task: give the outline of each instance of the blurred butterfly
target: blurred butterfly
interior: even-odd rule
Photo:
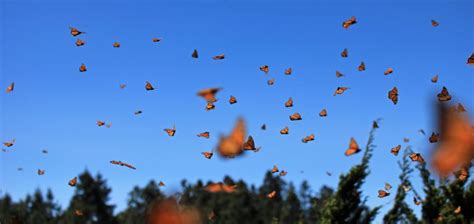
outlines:
[[[211,102],[207,102],[206,109],[206,111],[209,111],[215,109],[215,105]]]
[[[79,66],[79,71],[82,72],[86,72],[87,70],[87,69],[86,65],[82,63],[80,67]]]
[[[7,93],[9,93],[13,91],[14,89],[15,83],[13,82],[7,87],[6,92]]]
[[[216,216],[214,212],[215,211],[211,211],[208,215],[208,220],[213,221],[211,220],[215,220]]]
[[[418,206],[419,205],[423,202],[420,200],[415,196],[413,198],[414,204]]]
[[[19,171],[23,171],[23,168],[20,167],[16,169]]]
[[[267,198],[271,199],[275,197],[276,195],[276,191],[273,191],[267,195]]]
[[[100,127],[106,124],[105,123],[104,121],[97,120],[99,121],[96,121],[96,124]]]
[[[292,107],[293,105],[293,101],[292,97],[288,97],[290,98],[285,102],[285,107]]]
[[[391,153],[396,156],[397,156],[399,152],[401,149],[401,145],[398,145],[396,146],[391,149]]]
[[[271,78],[273,79],[267,80],[267,85],[274,85],[275,78]]]
[[[136,115],[142,114],[142,112],[143,111],[139,110],[133,113]]]
[[[466,110],[462,104],[460,103],[458,103],[458,104],[451,107],[450,110],[452,112],[457,112],[459,113],[466,112]]]
[[[269,66],[267,65],[263,65],[262,67],[261,65],[259,69],[261,69],[259,70],[265,73],[266,74],[268,74],[269,70]]]
[[[237,103],[237,99],[233,96],[231,94],[229,101],[230,104],[234,104]]]
[[[421,163],[424,163],[424,160],[420,153],[411,153],[409,156],[409,158],[413,161],[417,161]]]
[[[315,140],[315,136],[314,134],[310,134],[310,135],[303,138],[302,141],[303,143],[307,143],[311,141],[314,141]]]
[[[201,154],[207,159],[211,159],[213,155],[213,152],[202,152]]]
[[[348,51],[346,47],[341,53],[341,57],[345,58],[348,57]]]
[[[213,193],[221,192],[230,193],[235,192],[236,185],[228,185],[221,183],[209,183],[205,188],[206,191]]]
[[[383,190],[379,190],[378,192],[378,196],[379,198],[383,198],[389,196],[390,194],[390,193]]]
[[[286,69],[285,70],[284,74],[287,75],[291,75],[292,73],[292,68],[291,67]]]
[[[466,181],[469,176],[468,169],[466,166],[463,166],[457,173],[457,177],[459,181],[463,182]]]
[[[159,42],[161,41],[161,38],[152,38],[152,42],[156,42],[154,43]]]
[[[72,187],[76,186],[77,182],[77,177],[72,178],[74,179],[69,180],[68,185]]]
[[[146,83],[145,87],[146,91],[150,91],[154,90],[154,88],[152,84],[148,81],[146,81]]]
[[[363,62],[362,61],[358,67],[358,71],[365,71],[366,69],[365,63]]]
[[[345,155],[348,156],[355,154],[361,151],[361,150],[358,145],[355,139],[351,137],[350,142],[348,149],[345,151]]]
[[[120,86],[120,89],[122,89],[126,88],[126,84],[120,84],[119,88]]]
[[[287,135],[289,133],[289,129],[290,128],[286,127],[280,130],[280,134],[285,135]]]
[[[439,78],[439,77],[440,76],[436,75],[432,77],[431,80],[432,83],[437,83],[437,82]]]
[[[81,40],[82,39],[77,39],[75,43],[75,45],[79,47],[80,46],[81,46],[85,45],[85,41]]]
[[[437,21],[433,20],[431,20],[431,23],[433,27],[438,27],[439,25],[439,23]]]
[[[448,91],[446,87],[443,87],[442,92],[437,95],[438,99],[440,102],[447,101],[451,100],[451,96],[450,96]]]
[[[334,96],[343,94],[345,91],[349,89],[349,87],[337,87],[336,91],[334,92]]]
[[[291,121],[302,120],[302,118],[300,114],[299,113],[295,113],[289,116],[289,117]]]
[[[226,157],[234,157],[241,154],[243,151],[243,145],[245,140],[246,130],[246,125],[244,120],[240,118],[241,119],[238,119],[232,131],[229,136],[221,136],[219,142],[217,146],[217,151],[221,156]]]
[[[458,206],[454,211],[455,214],[460,214],[461,212],[461,206]]]
[[[212,58],[212,59],[217,60],[222,60],[226,57],[225,56],[224,54],[219,54],[221,55],[217,55],[213,57]]]
[[[282,176],[280,177],[285,176],[286,176],[288,172],[283,170],[281,172],[280,170],[279,176]]]
[[[197,49],[195,49],[192,54],[192,56],[191,54],[192,58],[198,58],[199,57]]]
[[[114,48],[120,48],[121,44],[118,42],[114,42],[113,45]]]
[[[320,117],[326,117],[327,116],[327,112],[326,109],[322,109],[319,114]]]
[[[75,208],[74,215],[77,216],[83,216],[83,214],[80,210],[76,209]]]
[[[124,166],[129,168],[131,169],[135,169],[137,168],[132,165],[121,161],[111,160],[110,163],[116,165]]]
[[[73,36],[77,36],[81,34],[85,34],[86,32],[79,31],[78,29],[73,27],[69,27],[71,35]]]
[[[271,173],[275,173],[279,172],[279,170],[277,166],[275,165],[274,165],[271,171]]]
[[[109,128],[112,126],[112,123],[109,123],[105,125],[108,129]]]
[[[328,176],[332,176],[332,173],[331,173],[327,171],[326,172],[327,177]]]
[[[379,128],[379,126],[377,122],[378,121],[373,121],[372,128],[377,129],[375,128]]]
[[[160,187],[166,186],[164,182],[160,181],[158,185]]]
[[[410,186],[402,185],[404,191],[407,192],[411,190],[411,187]]]
[[[12,139],[11,141],[3,142],[3,145],[7,147],[11,147],[15,144],[16,140],[17,139]]]
[[[467,59],[467,64],[470,65],[474,65],[474,53],[470,54],[472,55]]]
[[[47,154],[49,152],[45,149],[43,149],[42,152],[43,154]]]
[[[261,130],[266,130],[266,124],[264,124],[261,126]]]
[[[201,137],[208,139],[210,137],[210,133],[206,131],[207,132],[205,132],[200,133],[196,136]]]
[[[353,16],[349,19],[344,21],[342,25],[343,27],[343,28],[347,29],[351,26],[357,23],[356,18],[357,17]]]
[[[256,148],[254,140],[252,136],[248,136],[248,137],[247,141],[243,144],[243,149],[246,150],[250,150],[256,152],[258,152],[260,149],[260,147]]]
[[[425,131],[422,129],[417,130],[423,135],[426,135]]]
[[[45,170],[38,169],[37,172],[38,175],[44,175],[45,174]]]
[[[385,183],[385,186],[384,187],[386,191],[388,191],[392,189],[392,187],[389,183]]]
[[[207,102],[215,102],[218,100],[215,97],[215,96],[218,92],[222,90],[222,88],[207,88],[202,90],[197,93],[197,96],[203,97]]]
[[[388,98],[396,105],[398,101],[398,89],[396,87],[392,87],[394,88],[388,92]]]
[[[173,128],[167,128],[163,130],[171,137],[173,137],[175,135],[176,131],[176,129],[174,125]]]
[[[403,138],[403,141],[406,143],[410,142],[410,139],[407,138]]]
[[[431,133],[433,134],[429,137],[429,141],[430,143],[434,143],[438,142],[439,136],[439,134],[437,134],[433,132]]]
[[[393,69],[392,68],[388,68],[388,69],[384,71],[384,75],[389,75],[393,73]]]
[[[336,77],[339,78],[343,76],[344,76],[344,74],[338,71],[336,71]]]

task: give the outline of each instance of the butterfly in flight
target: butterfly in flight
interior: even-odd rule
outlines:
[[[388,97],[393,103],[394,104],[396,105],[398,101],[398,89],[396,87],[392,87],[394,88],[388,92]]]
[[[347,29],[351,26],[357,23],[356,17],[354,16],[353,15],[350,19],[346,20],[342,23],[343,28]]]
[[[358,71],[365,71],[366,69],[365,63],[363,62],[362,61],[358,67]]]
[[[302,118],[300,114],[299,113],[295,113],[289,116],[289,117],[291,121],[303,120],[302,119]]]
[[[207,132],[205,132],[200,133],[196,136],[201,137],[208,139],[210,137],[210,133],[206,131]]]
[[[69,180],[68,185],[72,187],[76,186],[77,182],[77,177],[72,178],[74,179]]]
[[[319,114],[320,117],[326,117],[327,115],[327,110],[326,109],[322,109]]]
[[[434,27],[438,27],[439,25],[439,23],[435,20],[431,20],[431,25]]]
[[[314,134],[310,134],[310,135],[303,138],[302,141],[303,143],[307,143],[311,141],[314,141],[315,140],[315,136]]]
[[[399,152],[401,149],[401,145],[398,145],[392,148],[391,149],[391,153],[396,156],[397,156]]]
[[[235,97],[231,95],[229,99],[229,103],[232,104],[238,103],[237,102],[237,101],[236,97]]]
[[[260,71],[261,71],[265,73],[266,74],[268,74],[269,70],[269,66],[267,65],[262,65],[261,67],[260,65],[260,69],[259,67]]]
[[[292,73],[292,68],[291,67],[286,69],[285,68],[284,74],[287,75],[291,75]]]
[[[333,95],[334,95],[334,96],[343,94],[345,91],[349,89],[349,87],[337,87],[337,88]]]
[[[113,45],[114,48],[120,48],[121,46],[122,45],[118,42],[114,42]]]
[[[83,63],[82,63],[79,68],[79,71],[82,72],[86,72],[87,70],[87,68],[85,64]]]
[[[290,128],[286,127],[280,130],[280,134],[285,135],[287,135],[289,133],[289,129]]]
[[[231,158],[239,155],[244,152],[243,148],[246,132],[246,125],[244,120],[240,118],[241,119],[238,119],[232,131],[229,136],[221,136],[217,146],[217,151],[221,156]]]
[[[7,87],[6,92],[7,93],[11,93],[14,89],[15,83],[13,82]]]
[[[81,34],[85,34],[86,32],[79,31],[78,29],[73,27],[69,27],[71,35],[73,36],[77,36]]]
[[[345,151],[345,155],[348,156],[355,154],[361,151],[361,148],[360,150],[359,146],[354,138],[352,138],[351,137],[350,142],[348,149]]]
[[[393,73],[393,69],[391,68],[389,68],[384,71],[384,75],[389,75]]]
[[[379,190],[378,192],[378,196],[379,198],[383,198],[389,196],[390,194],[390,193],[383,190]]]
[[[85,45],[85,41],[81,40],[82,39],[77,39],[75,43],[75,45],[79,47],[80,46],[81,46]]]
[[[193,58],[197,59],[199,56],[197,49],[195,49],[192,53],[191,57],[192,55],[192,59]]]
[[[348,50],[346,47],[341,53],[341,57],[346,58],[348,57]]]
[[[225,59],[225,55],[224,54],[220,54],[220,55],[213,56],[212,59],[215,60],[221,60]]]
[[[448,91],[446,87],[443,87],[442,91],[437,95],[438,99],[438,101],[442,102],[451,100],[452,97],[450,96]]]
[[[151,91],[155,89],[152,84],[148,81],[146,81],[145,88],[146,91]]]
[[[173,128],[167,128],[163,130],[171,137],[173,137],[175,135],[176,131],[176,129],[174,125]]]
[[[292,97],[288,97],[290,98],[285,102],[285,107],[292,107],[293,105],[293,101]]]

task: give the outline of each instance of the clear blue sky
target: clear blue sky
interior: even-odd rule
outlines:
[[[2,1],[0,5],[0,66],[1,106],[0,141],[16,138],[17,143],[9,152],[0,154],[0,189],[18,199],[37,188],[53,190],[57,198],[65,207],[74,190],[67,185],[67,181],[86,169],[103,175],[113,189],[111,201],[118,205],[116,212],[124,208],[128,192],[136,185],[142,186],[151,179],[162,180],[167,184],[165,191],[171,193],[179,190],[179,182],[183,179],[194,181],[200,179],[218,181],[226,174],[258,185],[262,182],[263,174],[275,164],[289,173],[284,179],[298,183],[307,178],[314,190],[325,184],[336,187],[338,175],[360,161],[361,154],[349,157],[343,155],[352,136],[364,146],[373,119],[383,118],[376,139],[377,148],[370,164],[371,173],[363,187],[370,206],[385,204],[393,198],[380,199],[375,197],[386,181],[397,186],[399,171],[396,162],[399,158],[389,153],[391,147],[403,143],[404,136],[410,138],[415,151],[428,154],[430,147],[426,138],[416,131],[422,127],[429,134],[434,128],[431,110],[435,97],[443,85],[447,86],[455,102],[462,102],[470,113],[474,108],[474,67],[465,65],[474,48],[474,3],[470,1],[389,1],[367,1],[355,3],[336,1],[209,1],[198,3],[191,1],[103,1]],[[232,161],[206,160],[200,153],[214,148],[219,134],[228,132],[239,115],[247,120],[250,133],[262,150]],[[214,111],[205,112],[205,101],[195,95],[197,91],[209,87],[223,87]],[[87,32],[79,37],[87,42],[84,47],[75,47],[75,38],[68,33],[70,25]],[[393,105],[387,98],[387,92],[395,85],[399,91],[399,104]],[[137,170],[110,165],[112,159],[133,163]],[[359,22],[346,31],[341,22],[355,15]],[[352,87],[344,95],[332,96],[336,86]],[[111,129],[96,127],[96,119],[114,123]],[[316,140],[307,144],[301,144],[301,137],[315,133]],[[300,112],[304,120],[290,123],[288,115]],[[162,129],[174,126],[178,129],[172,139]],[[144,91],[145,80],[152,82],[157,90],[150,92]],[[12,81],[16,83],[15,91],[9,95],[3,92]],[[211,131],[211,139],[196,138],[196,133]],[[257,69],[264,64],[270,65],[270,73],[265,75]],[[284,102],[291,96],[294,100],[294,108],[284,108]],[[285,126],[291,127],[289,136],[281,136],[278,131]],[[209,59],[216,54],[226,54],[226,60],[216,61]],[[227,102],[229,95],[237,96],[238,103],[231,106]],[[327,108],[328,117],[322,119],[317,115],[322,108]],[[293,76],[284,76],[283,72],[286,67],[293,67]],[[194,49],[199,49],[200,57],[197,61],[190,57]],[[357,67],[362,60],[368,70],[358,73]],[[88,66],[87,73],[78,73],[81,62]],[[340,58],[340,52],[348,47],[349,58]],[[395,69],[389,77],[382,74],[389,66]],[[433,84],[429,79],[439,73],[439,83]],[[334,76],[337,69],[347,76],[338,79]],[[437,20],[441,25],[435,28],[431,26],[431,19]],[[117,50],[111,46],[117,40],[123,46]],[[38,168],[47,170],[43,177],[36,174]],[[267,86],[266,80],[276,78],[274,86]],[[420,192],[418,173],[412,175]],[[160,43],[152,43],[152,37],[164,38]],[[138,117],[132,113],[141,109],[144,113]],[[119,83],[127,83],[126,89],[120,90]],[[268,131],[259,130],[264,122]],[[325,171],[332,171],[333,177],[326,176]],[[41,149],[47,149],[49,154],[42,154]],[[389,208],[387,203],[381,214]]]

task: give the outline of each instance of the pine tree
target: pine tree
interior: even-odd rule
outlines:
[[[436,185],[435,180],[432,179],[430,171],[426,167],[426,163],[421,163],[416,166],[419,171],[423,182],[424,187],[425,197],[423,200],[422,209],[422,220],[428,223],[436,223],[441,214],[441,209],[445,203],[445,199],[442,194],[442,192]]]
[[[280,218],[283,205],[283,200],[282,193],[284,188],[286,184],[279,176],[275,176],[269,171],[267,171],[263,183],[259,188],[260,210],[261,216],[264,223],[269,223],[274,222],[279,223]],[[277,192],[273,198],[268,198],[267,195],[274,191]]]
[[[286,198],[284,205],[282,209],[281,219],[281,223],[289,223],[294,224],[303,223],[304,221],[304,216],[300,201],[296,193],[295,187],[290,182]]]

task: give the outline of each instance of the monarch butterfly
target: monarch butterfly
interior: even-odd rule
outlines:
[[[114,42],[113,45],[114,48],[120,48],[121,44],[118,42]]]
[[[73,36],[77,36],[81,34],[85,34],[86,32],[79,31],[78,29],[73,27],[69,27],[71,35]]]
[[[437,83],[437,82],[439,78],[439,77],[440,76],[436,75],[432,77],[431,80],[432,83]]]
[[[397,156],[399,152],[401,149],[401,145],[398,145],[396,146],[391,149],[391,153],[396,156]]]
[[[129,168],[131,169],[135,169],[137,168],[132,165],[121,161],[111,160],[110,163],[116,165],[124,166]]]
[[[20,167],[16,169],[19,171],[23,171],[23,168]]]
[[[76,216],[83,216],[83,215],[82,211],[81,211],[77,209],[75,209],[74,214]]]
[[[262,67],[261,65],[259,69],[261,69],[259,70],[265,73],[266,74],[268,74],[269,70],[269,66],[267,65],[263,65]]]
[[[454,211],[455,214],[457,214],[461,213],[461,206],[458,206]]]
[[[44,175],[45,174],[45,170],[38,169],[37,172],[38,175]]]
[[[163,130],[171,137],[173,137],[175,135],[176,131],[176,129],[174,125],[173,128],[167,128]]]
[[[208,139],[210,137],[210,133],[206,131],[207,132],[205,132],[200,133],[196,136],[201,137]]]
[[[99,121],[96,121],[96,124],[100,127],[106,124],[105,123],[104,121],[97,120]]]
[[[377,122],[378,121],[373,121],[372,128],[377,129],[375,128],[379,128],[379,126]]]
[[[16,140],[17,139],[13,139],[13,140],[5,142],[3,142],[3,145],[7,147],[11,147],[15,144]]]
[[[288,97],[290,98],[285,102],[285,107],[292,107],[293,105],[293,101],[292,97]]]
[[[79,66],[79,71],[82,72],[86,72],[87,70],[87,69],[86,65],[82,63],[80,67]]]
[[[6,92],[7,93],[9,93],[13,91],[14,89],[15,83],[13,82],[7,87]]]
[[[326,117],[327,116],[327,112],[326,109],[322,109],[319,114],[320,117]]]
[[[463,182],[468,178],[469,174],[468,174],[466,166],[463,166],[458,172],[457,177],[459,181]]]
[[[343,94],[345,91],[349,89],[349,87],[337,87],[336,91],[334,92],[334,96]]]
[[[246,125],[244,120],[240,118],[241,119],[238,119],[232,131],[229,136],[221,136],[219,142],[217,146],[217,151],[221,156],[226,157],[234,157],[243,153],[243,146],[245,139],[244,140],[246,133]]]
[[[212,193],[221,192],[230,193],[235,192],[235,190],[237,186],[235,185],[229,185],[221,183],[209,183],[205,188],[205,190]]]
[[[274,165],[271,171],[271,173],[275,173],[279,172],[279,170],[277,166],[275,165]]]
[[[220,54],[220,55],[213,56],[212,59],[217,60],[221,60],[225,59],[225,55],[224,54]]]
[[[69,180],[68,185],[72,187],[76,186],[77,182],[77,177],[72,178],[74,179]]]
[[[270,192],[268,195],[267,193],[267,198],[271,199],[275,197],[276,195],[276,191],[274,191]]]
[[[292,68],[291,67],[286,69],[285,68],[284,74],[287,75],[291,75],[292,73]]]
[[[415,196],[414,195],[413,200],[414,204],[418,206],[419,205],[423,202],[418,198]]]
[[[332,176],[332,173],[327,171],[326,172],[327,177],[328,176]]]
[[[122,89],[126,88],[126,84],[120,84],[119,88],[120,86],[120,89]]]
[[[280,170],[279,176],[286,176],[288,172],[283,170],[281,172]]]
[[[460,103],[459,102],[456,108],[456,112],[463,113],[461,112],[466,112],[466,110],[462,104]]]
[[[207,102],[206,109],[205,107],[206,111],[209,111],[215,109],[215,105],[211,102]]]
[[[208,215],[208,220],[212,220],[210,221],[215,220],[216,216],[214,212],[215,211],[211,211]]]
[[[229,101],[230,104],[234,104],[237,103],[237,99],[233,96],[231,94]]]
[[[384,75],[389,75],[393,73],[393,69],[392,68],[388,68],[388,69],[384,71]]]
[[[425,131],[422,129],[417,130],[423,135],[426,135]]]
[[[434,143],[438,142],[439,136],[439,134],[437,134],[433,132],[431,133],[433,134],[429,137],[429,141],[430,143]]]
[[[197,93],[197,96],[203,97],[207,102],[215,102],[218,100],[215,97],[215,96],[218,92],[222,90],[222,88],[207,88],[202,90]]]
[[[390,191],[388,190],[392,189],[392,186],[388,183],[387,184],[386,182],[384,187],[386,191]]]
[[[267,85],[274,85],[275,78],[271,78],[273,79],[267,80]]]
[[[142,112],[143,111],[139,110],[133,113],[136,115],[142,114]]]
[[[112,124],[113,123],[110,123],[106,124],[107,129],[108,128],[111,128]]]
[[[344,76],[344,74],[338,71],[336,71],[336,77],[339,78],[343,76]]]
[[[361,151],[361,150],[358,145],[355,139],[351,137],[348,149],[345,151],[345,155],[348,156],[355,154]]]
[[[261,126],[261,130],[266,130],[266,124],[264,124]]]
[[[389,196],[390,194],[390,193],[383,190],[378,190],[378,196],[379,198],[383,198]]]
[[[450,96],[448,91],[446,87],[443,87],[442,91],[437,95],[438,99],[440,102],[447,101],[451,100],[451,96]]]
[[[45,149],[41,151],[43,152],[41,153],[47,154],[49,152]]]
[[[346,58],[348,57],[348,50],[346,47],[341,53],[341,57]]]
[[[358,71],[365,71],[366,69],[365,63],[363,62],[362,61],[358,67]]]
[[[407,138],[403,138],[403,141],[406,143],[410,142],[410,139]]]
[[[315,135],[314,134],[310,134],[310,135],[303,138],[302,141],[303,143],[307,143],[311,141],[314,141],[315,137]]]
[[[148,81],[146,81],[146,83],[145,87],[146,91],[150,91],[154,90],[154,88],[152,84]]]
[[[289,133],[289,129],[290,128],[286,127],[280,130],[280,134],[285,135],[287,135]]]
[[[424,160],[420,153],[411,153],[409,156],[409,158],[413,161],[417,161],[421,163],[424,163]]]
[[[439,25],[439,23],[437,21],[433,20],[431,20],[431,25],[434,27],[438,27]]]
[[[193,51],[191,56],[193,57],[191,58],[196,58],[196,60],[199,56],[197,49],[193,49],[195,50]]]
[[[474,53],[470,54],[472,55],[467,59],[467,64],[470,65],[474,65]]]
[[[75,45],[79,47],[80,46],[81,46],[85,45],[85,41],[81,40],[82,39],[77,39],[75,43]]]
[[[158,185],[160,187],[166,186],[164,185],[166,184],[162,181],[160,181]]]
[[[256,148],[254,140],[252,136],[249,136],[247,140],[243,145],[243,149],[246,150],[250,150],[256,152],[260,150],[260,146],[259,148]]]
[[[396,87],[392,87],[394,88],[388,92],[388,97],[393,103],[394,104],[396,105],[398,101],[398,89]]]
[[[207,159],[211,159],[213,155],[213,152],[202,152],[201,154]]]
[[[346,20],[342,23],[343,28],[347,29],[351,26],[357,23],[356,17],[354,16],[353,15],[350,19]]]
[[[289,117],[291,121],[302,120],[302,118],[300,114],[299,113],[295,113],[289,116]]]
[[[161,38],[152,38],[152,42],[156,42],[154,43],[159,42],[161,41]]]

